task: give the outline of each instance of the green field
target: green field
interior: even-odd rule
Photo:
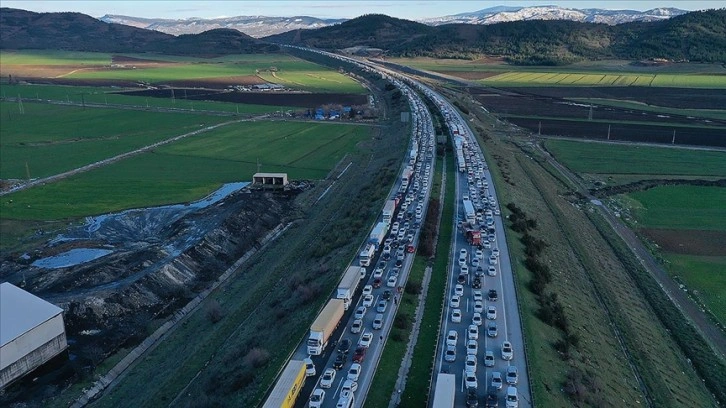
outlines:
[[[632,209],[640,227],[647,228],[674,229],[688,229],[722,231],[726,231],[726,188],[695,186],[662,186],[629,194],[631,198],[638,202],[639,206]]]
[[[626,108],[659,113],[708,118],[726,120],[726,110],[706,109],[684,109],[650,105],[640,102],[620,100],[595,98],[567,98],[575,101],[600,105]]]
[[[309,91],[322,92],[361,93],[367,92],[362,86],[347,76],[322,66],[285,54],[275,54],[228,56],[217,58],[204,58],[182,57],[154,54],[124,54],[119,56],[139,58],[147,61],[123,61],[113,64],[112,55],[103,53],[93,53],[22,51],[0,53],[1,66],[3,70],[3,75],[27,76],[28,66],[49,66],[54,68],[50,76],[73,80],[124,80],[154,84],[185,80],[204,80],[229,78],[230,85],[238,84],[232,77],[247,76],[258,76],[271,82]],[[278,78],[271,75],[274,70]]]
[[[16,103],[1,102],[0,109],[3,124],[0,133],[0,177],[4,179],[25,179],[29,173],[31,178],[47,177],[104,159],[198,129],[202,126],[229,121],[229,117],[194,114],[175,114],[113,109],[84,109],[80,107],[27,103],[23,103],[24,115],[17,114],[18,108]]]
[[[726,322],[726,256],[700,256],[668,253],[663,256],[668,263],[667,268],[672,275],[684,283],[691,293],[701,299],[709,308],[721,323]]]
[[[597,73],[556,73],[544,71],[540,72],[510,72],[499,74],[480,80],[481,84],[499,86],[629,86],[676,87],[691,88],[695,87],[706,88],[726,88],[726,77],[721,75],[695,74],[651,74],[629,73],[625,74]]]
[[[370,135],[368,127],[322,123],[246,122],[224,127],[158,148],[152,152],[143,154],[54,183],[11,194],[4,198],[1,205],[2,217],[7,219],[50,220],[86,216],[134,208],[196,200],[216,189],[221,183],[250,180],[253,173],[257,172],[257,159],[263,172],[288,172],[291,179],[322,179],[343,156]]]
[[[579,173],[602,174],[628,174],[705,176],[726,177],[726,152],[664,147],[640,146],[635,145],[559,140],[550,139],[545,142],[546,147],[557,159],[565,164],[574,171]]]

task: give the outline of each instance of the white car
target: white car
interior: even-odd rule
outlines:
[[[511,343],[508,341],[506,341],[502,343],[501,350],[502,359],[507,360],[512,360],[513,356],[513,349]]]
[[[461,266],[461,274],[469,275],[469,269],[467,265],[468,264],[465,264]]]
[[[331,388],[336,376],[336,370],[332,368],[329,368],[324,371],[320,381],[320,386],[323,388]]]
[[[473,269],[478,267],[480,262],[478,258],[474,258],[471,263]]]
[[[370,332],[364,332],[359,341],[358,342],[358,346],[367,348],[370,347],[373,338],[373,334]]]
[[[308,407],[311,408],[321,408],[323,403],[325,399],[325,395],[326,395],[325,391],[319,388],[316,388],[311,395],[309,401]]]
[[[447,348],[445,352],[445,361],[450,362],[454,362],[456,358],[456,347],[454,346],[447,346]]]
[[[363,323],[361,319],[357,319],[353,321],[353,322],[350,329],[351,333],[355,334],[360,333]]]
[[[462,314],[460,309],[456,308],[457,309],[453,309],[452,312],[451,319],[453,323],[460,323],[462,318]]]
[[[462,296],[463,296],[464,289],[463,285],[459,284],[456,284],[455,287],[455,295]]]
[[[486,318],[490,320],[495,320],[497,317],[497,311],[495,306],[489,306],[487,307]]]
[[[512,365],[507,368],[506,380],[507,384],[514,385],[518,384],[518,372],[517,367]]]
[[[370,294],[372,294],[373,289],[372,285],[365,285],[363,289],[363,295]]]
[[[478,352],[478,344],[477,340],[468,340],[467,345],[467,355],[476,355]]]
[[[374,299],[373,295],[371,294],[366,294],[368,295],[364,295],[362,305],[367,308],[372,307]]]
[[[472,387],[474,388],[478,388],[478,382],[475,373],[468,372],[470,373],[466,373],[466,375],[465,384],[466,388]]]
[[[474,313],[472,319],[472,324],[479,326],[481,326],[483,322],[482,323],[482,318],[480,313]]]
[[[490,265],[488,268],[487,272],[488,276],[489,276],[493,277],[497,275],[496,267]]]
[[[361,365],[357,363],[353,363],[351,367],[348,372],[347,379],[351,380],[352,381],[357,382],[359,377],[361,373]]]
[[[341,392],[345,392],[347,391],[352,393],[353,392],[357,391],[358,385],[358,383],[354,381],[348,379],[343,382]]]
[[[475,253],[475,257],[476,259],[483,260],[483,251],[481,249],[477,249]]]
[[[364,315],[365,316],[367,309],[365,306],[361,306],[359,307],[358,307],[354,314],[354,319],[363,319]]]
[[[473,297],[474,301],[482,301],[484,300],[482,291],[478,290],[474,290],[476,291],[473,291]]]
[[[385,270],[384,268],[376,268],[373,274],[373,279],[382,278],[383,275]],[[371,285],[366,285],[369,286]]]
[[[500,254],[500,252],[498,248],[494,248],[493,250],[492,248],[492,255],[496,256],[497,258]]]
[[[496,256],[492,255],[489,258],[489,263],[490,265],[494,265],[498,264],[498,258]]]
[[[491,386],[497,389],[498,390],[502,389],[503,385],[503,382],[502,377],[500,372],[496,371],[495,370],[492,374]]]
[[[476,373],[477,363],[477,359],[476,355],[467,355],[465,363],[465,372],[470,373]]]
[[[484,305],[483,301],[475,301],[474,304],[473,309],[475,313],[483,313],[484,309]]]
[[[488,367],[493,367],[495,364],[495,360],[494,353],[491,351],[487,350],[485,353],[484,362],[485,366]]]
[[[460,257],[462,257],[466,258],[468,254],[467,250],[465,248],[461,248],[460,251]]]
[[[491,245],[490,241],[486,240],[484,240],[482,246],[486,249],[491,249]]]
[[[306,366],[306,377],[315,376],[316,374],[316,368],[311,358],[309,357],[308,357],[303,360],[305,362]]]
[[[470,340],[478,340],[478,335],[479,333],[478,326],[474,325],[469,325],[467,332],[469,341]]]
[[[397,284],[397,276],[390,276],[387,281],[386,286],[389,287],[395,287]]]
[[[506,397],[505,399],[507,408],[518,408],[518,397],[517,388],[513,386],[508,386],[507,391]]]
[[[467,264],[467,258],[465,257],[460,257],[458,261],[460,267]]]
[[[460,306],[460,299],[461,299],[459,295],[455,295],[451,298],[450,303],[450,307],[455,308],[459,308]]]
[[[449,346],[456,346],[458,339],[458,332],[454,330],[450,330],[448,333],[446,340],[446,345]]]

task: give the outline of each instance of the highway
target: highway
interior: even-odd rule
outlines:
[[[372,338],[361,366],[361,372],[354,392],[355,402],[351,405],[360,408],[363,404],[392,326],[395,314],[412,265],[414,254],[405,250],[410,236],[414,250],[418,243],[419,234],[427,208],[433,178],[434,142],[433,124],[430,115],[421,99],[403,83],[397,83],[409,99],[411,108],[412,130],[410,147],[418,151],[415,162],[409,159],[410,148],[401,169],[401,175],[407,166],[413,165],[414,177],[408,187],[403,188],[400,174],[389,194],[389,199],[399,198],[400,202],[394,213],[386,240],[392,246],[389,260],[384,260],[383,251],[385,244],[381,246],[367,268],[366,277],[361,281],[351,304],[333,335],[333,339],[320,356],[311,356],[317,373],[307,379],[294,406],[306,407],[313,391],[321,386],[321,376],[326,369],[333,367],[338,354],[344,355],[343,365],[336,370],[336,375],[331,387],[323,389],[326,394],[321,407],[335,407],[341,396],[341,391],[349,370],[353,364],[352,357],[362,337],[367,333],[372,333]],[[362,330],[353,334],[351,327],[355,319],[354,314],[363,302],[362,291],[367,285],[373,298],[372,305],[367,308],[362,319]],[[376,307],[383,298],[388,297],[382,328],[373,329],[373,322],[377,313]],[[307,357],[307,335],[293,355],[291,359],[303,359]],[[349,340],[351,344],[347,353],[338,353],[337,348],[344,340]],[[403,254],[402,264],[398,268],[396,264],[399,247]],[[390,276],[397,276],[395,285],[389,286],[387,281]],[[381,287],[373,288],[375,279],[380,279]],[[394,234],[391,230],[398,223],[398,233]],[[355,259],[351,265],[358,266],[359,258]],[[421,208],[421,217],[417,216],[417,207]],[[359,248],[362,249],[366,246],[368,239]],[[382,222],[382,214],[375,222]]]

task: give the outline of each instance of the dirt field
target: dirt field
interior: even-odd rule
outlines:
[[[497,72],[493,72],[473,71],[450,71],[442,70],[437,72],[447,75],[453,76],[469,80],[476,80],[488,78],[497,75],[501,73]]]
[[[324,93],[299,93],[247,92],[224,92],[213,89],[175,89],[174,94],[179,100],[186,92],[186,98],[196,100],[206,100],[250,104],[281,106],[316,107],[328,104],[355,105],[364,105],[368,102],[367,95]],[[142,96],[165,98],[171,98],[172,89],[154,89],[128,92],[124,92],[125,95]]]
[[[726,256],[726,248],[723,244],[726,240],[726,232],[721,231],[658,229],[640,229],[640,231],[651,240],[658,243],[664,251],[673,253],[703,256]]]

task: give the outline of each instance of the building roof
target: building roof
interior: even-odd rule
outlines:
[[[254,177],[287,177],[287,173],[257,173],[252,176]]]
[[[6,344],[44,322],[57,315],[62,313],[62,309],[34,295],[7,282],[0,284],[0,346]]]

